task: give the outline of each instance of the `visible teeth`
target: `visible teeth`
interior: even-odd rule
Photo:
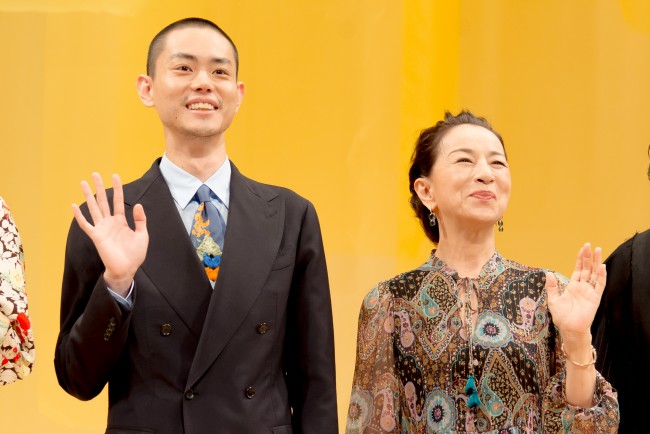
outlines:
[[[195,103],[188,105],[188,108],[192,110],[214,110],[215,108],[212,104],[208,103],[200,102],[202,103]]]

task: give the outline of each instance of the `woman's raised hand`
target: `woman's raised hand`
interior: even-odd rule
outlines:
[[[560,331],[562,336],[565,341],[575,338],[590,336],[590,328],[599,305],[606,284],[606,270],[605,265],[601,263],[601,250],[598,246],[593,252],[589,243],[585,243],[578,253],[576,264],[569,283],[563,291],[559,288],[556,276],[552,273],[547,273],[546,286],[548,297],[548,306],[554,323]]]

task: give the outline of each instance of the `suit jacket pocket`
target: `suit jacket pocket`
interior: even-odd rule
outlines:
[[[290,248],[288,249],[281,249],[278,253],[272,266],[272,270],[279,270],[290,266],[294,264],[295,260],[295,248]]]
[[[273,429],[273,434],[291,434],[293,433],[291,425],[285,425],[283,426],[274,427]]]

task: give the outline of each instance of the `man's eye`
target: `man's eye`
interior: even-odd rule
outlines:
[[[226,71],[222,69],[219,69],[214,71],[214,74],[219,75],[226,75],[227,73]]]
[[[191,71],[191,70],[188,66],[182,65],[177,68],[178,70],[188,72],[186,71]]]

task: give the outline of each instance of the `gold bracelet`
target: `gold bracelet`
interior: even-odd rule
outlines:
[[[596,349],[595,349],[592,344],[592,359],[590,362],[586,363],[581,363],[574,361],[570,359],[565,351],[564,347],[564,343],[562,341],[561,348],[562,354],[563,354],[566,360],[577,366],[582,367],[587,367],[595,364],[597,358],[597,354]]]

